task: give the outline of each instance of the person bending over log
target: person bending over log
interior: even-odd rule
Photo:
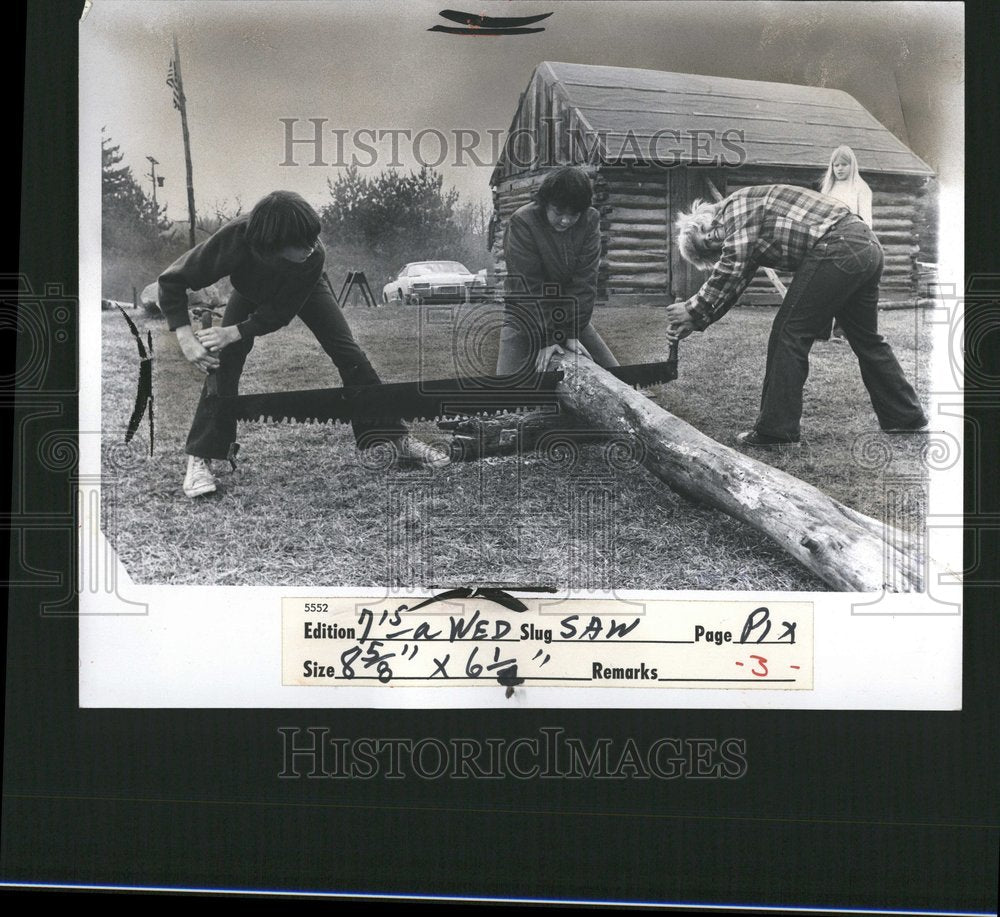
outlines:
[[[882,430],[893,433],[925,432],[927,420],[911,384],[907,381],[891,348],[877,330],[879,283],[883,267],[883,249],[867,224],[845,206],[813,190],[784,185],[744,187],[716,204],[695,201],[690,211],[677,217],[678,245],[683,258],[702,270],[712,270],[708,280],[689,300],[668,306],[669,340],[676,341],[717,321],[734,305],[761,265],[796,272],[774,320],[769,337],[760,411],[753,428],[736,436],[745,445],[770,448],[799,441],[803,388],[808,375],[808,354],[814,340],[828,332],[832,318],[837,317],[858,360],[863,379]]]
[[[319,239],[320,219],[311,206],[295,192],[273,191],[257,203],[249,215],[233,220],[175,262],[159,277],[159,303],[186,359],[208,374],[186,443],[188,461],[183,490],[191,499],[217,490],[210,462],[228,458],[236,436],[236,422],[219,416],[209,396],[213,391],[220,396],[237,395],[239,379],[255,338],[278,330],[299,316],[334,363],[345,385],[380,384],[380,380],[361,347],[356,343],[324,273],[325,250]],[[402,423],[375,426],[355,421],[352,428],[359,448],[369,448],[380,443],[392,443],[401,459],[429,466],[447,465],[448,457],[409,437]],[[192,332],[187,309],[187,290],[201,289],[227,276],[234,287],[220,326]]]
[[[518,209],[510,218],[504,240],[507,280],[507,291],[496,374],[513,375],[544,371],[553,353],[567,351],[587,356],[603,367],[620,365],[591,323],[596,293],[601,241],[598,211],[592,207],[591,180],[583,169],[564,165],[549,172],[536,192],[534,201]]]

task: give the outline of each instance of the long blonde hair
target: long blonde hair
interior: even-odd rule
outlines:
[[[869,187],[859,174],[857,158],[853,150],[849,146],[843,145],[836,148],[831,155],[829,163],[821,183],[820,192],[827,195],[837,181],[834,172],[834,163],[839,159],[844,158],[848,160],[850,165],[850,172],[848,178],[843,181],[856,190]]]

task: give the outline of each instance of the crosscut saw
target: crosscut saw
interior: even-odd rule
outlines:
[[[563,378],[563,371],[548,371],[528,376],[484,376],[332,388],[228,396],[208,395],[215,401],[222,416],[239,421],[310,423],[348,423],[356,419],[368,422],[407,421],[439,421],[473,415],[488,415],[531,411],[553,404],[557,385]],[[637,389],[677,379],[677,346],[674,342],[665,361],[606,368],[607,372]]]

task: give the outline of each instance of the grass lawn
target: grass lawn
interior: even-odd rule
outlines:
[[[146,583],[317,586],[544,585],[610,589],[824,590],[825,585],[748,526],[679,497],[639,467],[610,468],[599,445],[583,445],[573,454],[513,456],[452,465],[440,472],[398,470],[360,459],[348,426],[243,424],[240,429],[240,464],[235,474],[215,463],[221,487],[216,495],[191,502],[180,490],[185,466],[184,441],[204,377],[184,360],[164,321],[131,313],[142,331],[154,336],[155,447],[150,457],[147,424],[127,448],[123,441],[138,378],[138,353],[120,312],[103,312],[103,395],[105,528],[133,580]],[[846,344],[818,343],[813,349],[803,417],[803,446],[799,453],[754,455],[818,487],[840,501],[878,519],[885,515],[885,497],[870,459],[882,446],[892,451],[892,475],[926,477],[919,438],[881,435],[853,355]],[[703,432],[727,445],[755,419],[772,308],[742,308],[681,344],[679,380],[648,391],[650,397]],[[385,382],[493,371],[501,306],[349,308],[346,313],[356,335]],[[241,392],[275,391],[340,385],[336,370],[298,319],[286,329],[259,339],[247,362]],[[664,309],[649,308],[598,309],[593,323],[624,364],[665,358]],[[882,311],[880,326],[923,398],[931,334],[919,311]],[[433,423],[418,423],[411,429],[427,442],[442,436]]]

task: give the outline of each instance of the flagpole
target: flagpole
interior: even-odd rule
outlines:
[[[186,109],[186,98],[183,88],[177,36],[173,35],[173,43],[174,67],[179,99],[179,107],[181,118],[185,158],[189,220],[189,234],[190,244],[192,248],[196,245],[195,228],[195,209],[190,141]]]

